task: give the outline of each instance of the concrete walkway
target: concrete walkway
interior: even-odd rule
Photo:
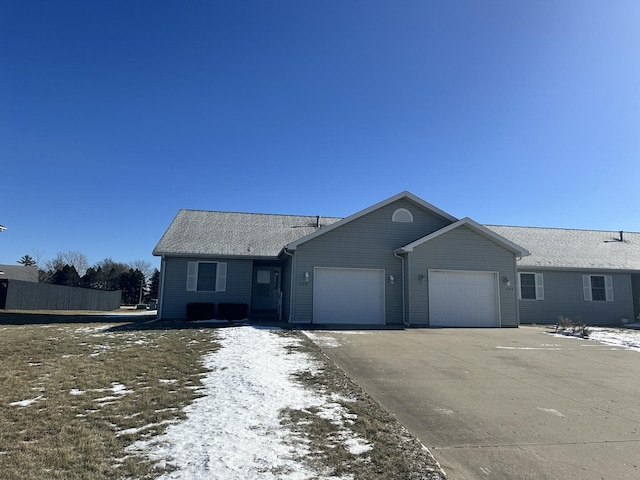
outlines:
[[[634,480],[640,479],[640,352],[613,347],[586,340],[548,336],[543,328],[523,327],[517,329],[425,329],[366,331],[311,331],[328,356],[387,410],[392,413],[431,450],[452,480],[483,479],[589,479]]]

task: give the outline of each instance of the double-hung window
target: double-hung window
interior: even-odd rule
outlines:
[[[210,292],[226,292],[227,262],[215,262],[201,261],[199,262],[188,262],[187,269],[187,278],[186,291]]]
[[[611,302],[614,301],[613,286],[612,277],[603,275],[583,275],[583,292],[585,301]]]
[[[543,276],[542,274],[528,273],[519,273],[520,287],[520,299],[527,300],[544,300],[544,289]]]

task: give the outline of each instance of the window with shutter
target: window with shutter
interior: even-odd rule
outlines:
[[[520,281],[519,298],[525,300],[543,300],[544,298],[543,274],[525,273],[520,273],[519,276]]]
[[[613,282],[611,276],[597,275],[583,275],[583,284],[584,300],[587,301],[610,302],[614,301]]]
[[[187,276],[186,291],[211,292],[222,292],[226,291],[227,268],[227,262],[188,262],[187,267]]]

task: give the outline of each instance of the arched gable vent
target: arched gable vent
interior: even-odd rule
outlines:
[[[404,208],[399,208],[394,211],[392,217],[392,222],[407,223],[413,223],[413,217],[412,213],[408,210]]]

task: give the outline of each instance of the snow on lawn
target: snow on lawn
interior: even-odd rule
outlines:
[[[634,350],[640,351],[640,330],[633,330],[618,328],[594,327],[588,327],[590,332],[588,338],[588,339],[610,345],[618,346]],[[551,333],[552,335],[563,336],[573,336],[568,333]]]
[[[589,339],[601,342],[606,344],[620,346],[635,350],[640,351],[640,331],[611,328],[589,327],[591,331],[589,335]]]
[[[43,395],[41,395],[37,397],[32,399],[27,399],[19,401],[12,402],[8,405],[12,406],[16,406],[25,407],[30,405],[34,403],[43,398]]]
[[[128,450],[144,453],[160,466],[167,464],[178,469],[174,472],[164,475],[163,479],[207,479],[216,478],[228,480],[277,479],[297,480],[335,477],[323,477],[300,461],[309,451],[308,442],[281,425],[279,414],[285,409],[320,409],[318,414],[340,426],[343,443],[354,454],[362,454],[370,449],[368,444],[354,435],[346,426],[351,420],[345,409],[329,395],[323,395],[307,389],[292,379],[292,373],[316,370],[313,359],[307,354],[286,348],[300,344],[294,337],[278,335],[273,329],[239,326],[219,330],[221,349],[203,357],[204,365],[212,371],[202,378],[204,396],[185,408],[187,419],[181,423],[169,426],[163,435],[134,443]]]

